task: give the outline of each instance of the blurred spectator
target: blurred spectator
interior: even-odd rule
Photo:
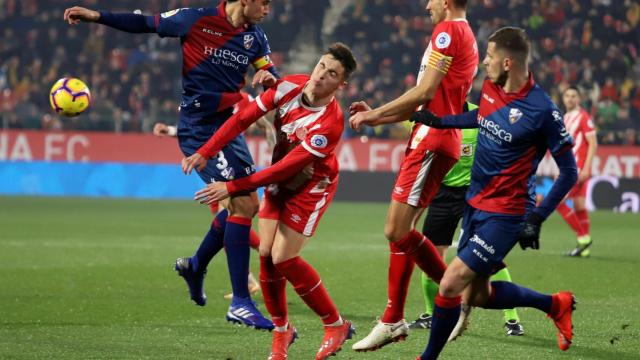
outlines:
[[[0,111],[4,126],[28,128],[53,128],[112,131],[148,131],[154,121],[174,122],[177,117],[177,101],[180,91],[181,54],[174,49],[178,40],[149,35],[130,36],[108,28],[89,24],[73,28],[62,21],[62,12],[70,2],[59,0],[0,0],[0,60]],[[598,127],[602,143],[637,143],[640,126],[640,66],[639,62],[640,4],[636,0],[469,0],[468,15],[481,49],[485,49],[487,36],[502,25],[526,27],[531,38],[533,68],[537,82],[555,98],[569,85],[576,84],[583,93],[584,107],[591,110]],[[342,0],[348,4],[329,38],[322,40],[320,29],[325,11],[337,1],[279,0],[273,2],[273,12],[262,25],[269,37],[274,60],[279,66],[294,60],[300,33],[312,31],[316,47],[323,48],[322,42],[341,41],[352,47],[360,63],[359,69],[344,92],[343,103],[345,109],[352,101],[364,100],[374,107],[398,96],[415,83],[421,57],[432,31],[432,25],[425,8],[427,0]],[[48,107],[48,90],[57,79],[64,76],[74,76],[86,81],[92,90],[93,102],[91,110],[77,119],[57,118]],[[215,0],[151,0],[143,3],[142,13],[151,14],[187,6],[198,7],[215,5]],[[115,11],[134,11],[133,2],[122,0],[79,0],[78,4]],[[366,137],[406,138],[408,130],[401,125],[366,131]],[[477,77],[471,99],[476,99],[484,74],[481,69]],[[363,135],[347,131],[347,136]]]

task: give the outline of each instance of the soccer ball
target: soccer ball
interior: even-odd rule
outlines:
[[[74,117],[85,111],[89,106],[91,102],[91,95],[89,90],[85,83],[78,79],[74,78],[62,78],[55,83],[51,89],[50,94],[50,102],[52,107],[58,114],[69,117]]]

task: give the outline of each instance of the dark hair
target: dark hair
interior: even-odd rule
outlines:
[[[524,29],[515,27],[503,27],[494,32],[488,39],[489,42],[494,42],[497,49],[506,51],[507,53],[523,63],[523,64],[527,62],[530,50],[530,43],[527,35]]]
[[[340,42],[336,42],[331,44],[325,53],[331,55],[335,59],[340,62],[344,69],[344,79],[347,80],[357,67],[357,63],[355,58],[351,50],[348,46]]]
[[[569,85],[563,92],[563,94],[570,90],[574,90],[579,95],[577,96],[581,96],[581,93],[577,86],[573,85]]]
[[[467,0],[453,0],[453,3],[455,7],[461,9],[465,9],[467,4]]]

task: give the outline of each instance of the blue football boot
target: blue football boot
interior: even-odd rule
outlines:
[[[260,330],[268,330],[270,331],[274,329],[274,325],[271,320],[264,317],[257,308],[255,303],[249,298],[242,298],[234,297],[226,315],[227,321],[248,326]]]
[[[206,270],[202,272],[196,272],[192,271],[191,262],[191,258],[178,258],[175,263],[175,269],[182,278],[184,279],[188,286],[191,299],[199,306],[204,306],[206,303],[206,297],[203,284],[206,273]]]

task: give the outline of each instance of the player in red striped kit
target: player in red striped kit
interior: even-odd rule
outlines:
[[[296,329],[289,324],[285,290],[286,281],[290,282],[300,297],[321,319],[324,325],[325,334],[315,359],[325,359],[339,351],[343,343],[352,336],[354,329],[350,321],[342,319],[316,271],[300,255],[302,249],[313,234],[322,216],[334,196],[338,180],[338,162],[334,151],[341,137],[344,126],[343,114],[335,97],[336,91],[344,87],[349,76],[355,69],[356,62],[349,48],[337,42],[322,56],[311,75],[294,75],[285,77],[258,97],[254,102],[228,120],[197,153],[183,160],[183,169],[186,173],[207,163],[206,159],[215,155],[222,147],[265,113],[276,109],[275,125],[278,133],[278,141],[273,153],[272,166],[249,176],[228,182],[213,183],[196,193],[196,198],[205,203],[223,199],[231,195],[253,190],[259,186],[268,185],[259,213],[260,246],[261,264],[260,279],[266,306],[275,325],[270,360],[286,359],[288,347],[297,337]],[[311,178],[302,171],[311,168]]]
[[[578,181],[572,189],[565,200],[556,209],[577,235],[577,246],[572,250],[566,253],[567,256],[578,257],[589,257],[592,240],[590,234],[590,224],[588,212],[585,205],[585,200],[591,169],[592,161],[597,149],[597,143],[596,130],[589,113],[580,106],[580,91],[573,86],[566,89],[563,94],[563,102],[566,108],[564,119],[565,127],[575,141],[573,151],[578,168]],[[567,205],[567,200],[572,200],[573,208]]]
[[[394,187],[385,225],[385,234],[390,244],[390,259],[388,279],[388,299],[386,309],[379,322],[367,337],[354,344],[353,349],[357,351],[371,351],[404,338],[408,335],[408,328],[404,318],[404,307],[413,268],[415,263],[438,284],[447,268],[434,245],[415,228],[417,220],[436,194],[445,175],[460,157],[461,135],[458,129],[437,129],[417,124],[414,128]],[[350,126],[357,130],[363,125],[371,126],[407,120],[417,107],[425,107],[435,113],[443,115],[461,114],[476,71],[479,59],[475,38],[466,18],[466,0],[430,0],[426,7],[435,25],[429,45],[424,54],[418,77],[418,84],[396,100],[374,110],[370,109],[364,102],[354,103],[351,108]]]

